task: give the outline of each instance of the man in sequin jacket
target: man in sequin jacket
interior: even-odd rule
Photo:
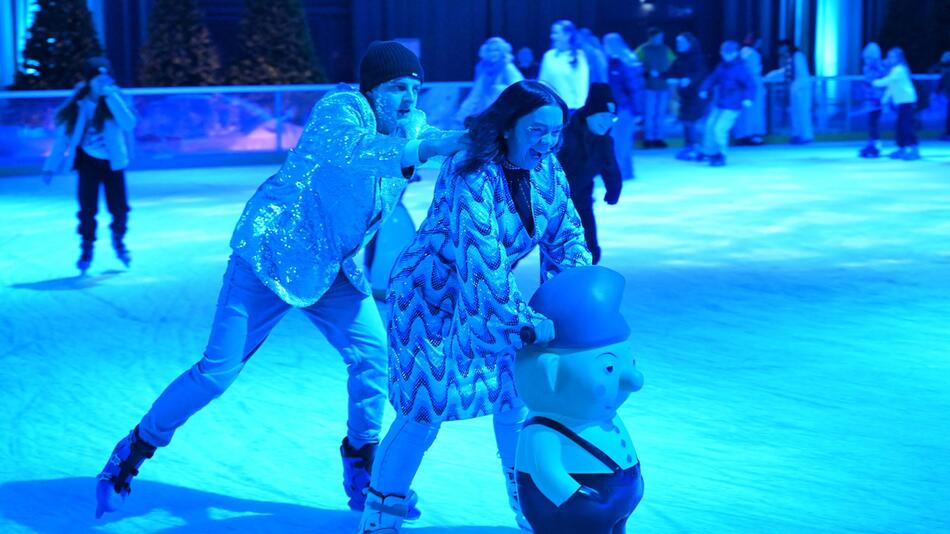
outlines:
[[[360,64],[360,91],[336,91],[316,102],[299,141],[277,173],[262,184],[246,206],[230,241],[233,253],[228,263],[209,342],[202,358],[169,385],[130,434],[118,443],[99,477],[97,516],[116,509],[130,492],[130,484],[140,465],[159,447],[167,446],[177,428],[228,388],[282,317],[297,306],[342,355],[349,376],[347,386],[349,404],[347,432],[341,447],[344,466],[344,484],[351,509],[362,510],[387,398],[387,335],[364,275],[353,258],[392,210],[417,165],[431,157],[453,155],[460,147],[461,132],[447,133],[426,126],[424,114],[415,108],[424,72],[415,54],[396,42],[376,42],[370,45]]]

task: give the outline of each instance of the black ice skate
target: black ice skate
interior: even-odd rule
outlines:
[[[343,487],[348,497],[348,506],[355,511],[360,511],[364,509],[367,496],[367,491],[370,485],[371,471],[378,443],[369,443],[358,449],[351,446],[347,438],[344,438],[340,448],[344,471]],[[410,505],[409,511],[404,519],[410,521],[418,519],[422,513],[415,507],[413,501]]]
[[[85,275],[91,264],[93,257],[93,241],[83,241],[81,245],[81,255],[76,264],[77,268],[80,270],[82,275]]]
[[[115,250],[117,257],[126,267],[130,266],[131,257],[129,252],[126,248],[122,239],[123,238],[119,236],[113,235],[113,246]]]
[[[120,508],[131,491],[130,485],[132,478],[138,474],[138,469],[145,460],[152,457],[156,448],[143,440],[139,435],[137,426],[130,434],[118,442],[103,470],[97,477],[97,485],[96,494],[97,502],[96,517],[100,518],[105,512],[113,512]]]

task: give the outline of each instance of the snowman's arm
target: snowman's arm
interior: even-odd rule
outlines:
[[[533,481],[540,491],[556,506],[560,506],[572,496],[581,486],[577,481],[573,479],[563,465],[561,440],[556,432],[543,427],[534,429],[529,437],[530,449],[534,459],[534,468],[531,474]]]

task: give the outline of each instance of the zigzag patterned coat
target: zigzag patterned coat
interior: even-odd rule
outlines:
[[[532,210],[535,224],[534,236],[528,234],[517,212],[500,164],[490,163],[471,176],[458,176],[454,171],[460,155],[444,163],[436,185],[433,202],[412,243],[401,254],[394,267],[389,292],[390,400],[396,410],[420,422],[435,423],[447,420],[465,419],[518,407],[522,404],[514,387],[513,366],[515,350],[522,345],[518,334],[524,325],[535,325],[545,318],[531,309],[518,289],[512,271],[514,264],[540,246],[542,283],[563,269],[592,263],[586,247],[581,223],[570,199],[569,187],[561,166],[553,156],[546,157],[539,169],[530,173]]]

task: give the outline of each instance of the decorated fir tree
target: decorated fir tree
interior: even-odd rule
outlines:
[[[193,0],[155,0],[149,16],[148,37],[140,52],[140,62],[137,83],[142,86],[199,86],[216,85],[220,83],[220,60],[218,52],[211,40],[210,34]]]
[[[21,69],[17,72],[12,89],[36,90],[41,89],[69,89],[82,79],[82,62],[90,57],[102,55],[102,47],[96,34],[86,0],[37,0],[38,10],[29,31],[23,54],[24,59]]]
[[[231,83],[245,85],[272,84],[296,84],[319,83],[327,80],[316,59],[310,32],[300,0],[245,0],[246,10],[239,32],[240,51],[229,71],[229,79]]]

